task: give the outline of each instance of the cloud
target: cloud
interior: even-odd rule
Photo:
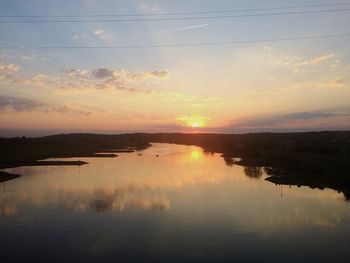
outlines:
[[[299,66],[316,65],[322,63],[330,59],[335,57],[335,54],[333,53],[329,54],[328,54],[317,57],[311,58],[312,59],[302,61],[295,64],[295,66]]]
[[[33,55],[26,55],[21,57],[22,60],[31,60],[29,61],[34,60],[38,57],[37,56],[36,54],[31,54]]]
[[[63,70],[63,72],[67,73],[70,77],[81,79],[86,79],[90,77],[90,71],[81,69],[71,69],[67,70]]]
[[[61,80],[59,77],[41,74],[37,74],[37,75],[30,77],[16,77],[12,75],[8,75],[4,77],[0,76],[0,80],[1,80],[10,84],[14,85],[18,85],[25,86],[23,85],[42,87],[49,87],[51,88],[56,85],[60,84]]]
[[[170,71],[163,70],[143,71],[134,73],[123,70],[118,70],[102,67],[90,71],[83,69],[76,69],[62,70],[67,74],[75,80],[68,80],[63,82],[60,88],[67,89],[95,89],[100,90],[105,89],[124,90],[133,92],[136,91],[148,92],[152,90],[145,88],[147,84],[143,81],[160,80],[167,80],[171,75]]]
[[[112,38],[112,36],[109,32],[108,34],[104,29],[98,29],[93,32],[96,37],[102,40],[107,40]]]
[[[277,124],[284,123],[290,121],[306,120],[310,120],[324,118],[330,118],[339,116],[339,114],[333,114],[333,113],[314,111],[316,112],[299,112],[282,115],[274,116],[270,117],[254,118],[246,120],[240,123],[241,126],[250,126],[254,127],[265,126],[271,126]]]
[[[87,116],[92,114],[92,112],[87,111],[79,109],[79,108],[66,104],[65,105],[55,106],[57,107],[52,107],[47,110],[48,113],[59,113],[63,114],[70,113],[77,115],[82,115]]]
[[[152,79],[165,80],[171,77],[171,72],[164,70],[159,71],[155,70],[151,71],[144,71],[135,73],[131,73],[124,70],[117,70],[101,67],[91,71],[83,69],[74,69],[62,70],[71,77],[79,79],[121,79],[130,81],[135,80],[139,80],[137,81]]]
[[[271,116],[266,116],[246,118],[239,119],[231,122],[232,123],[223,129],[232,132],[233,130],[246,132],[249,131],[261,131],[281,129],[285,128],[294,129],[294,128],[299,129],[309,129],[317,127],[329,127],[327,126],[330,122],[334,123],[338,123],[341,127],[341,122],[350,117],[350,113],[337,113],[318,111],[312,111],[308,112],[298,112],[281,115]]]
[[[134,72],[130,72],[123,70],[118,70],[102,67],[91,70],[75,68],[63,70],[60,71],[66,74],[64,75],[52,75],[38,74],[33,76],[23,77],[15,76],[10,74],[0,75],[0,80],[11,85],[25,86],[33,86],[47,88],[58,88],[62,90],[99,90],[107,89],[112,90],[122,90],[132,92],[139,92],[148,93],[152,91],[154,87],[159,87],[159,83],[154,83],[155,80],[162,81],[169,79],[171,75],[170,71],[162,70],[157,70]],[[7,72],[14,72],[19,69],[15,64],[3,65],[3,70]]]
[[[322,112],[317,111],[315,112],[302,112],[292,113],[275,117],[278,120],[282,120],[280,121],[287,120],[302,120],[320,118],[327,118],[337,116],[337,115],[332,113]]]
[[[10,56],[6,54],[0,54],[0,59],[9,58],[10,58]]]
[[[59,84],[62,80],[58,77],[42,74],[38,74],[31,77],[15,77],[12,75],[8,75],[4,77],[6,78],[0,78],[2,80],[14,85],[19,85],[23,86],[24,85],[28,85],[40,87],[48,87],[48,86],[52,87],[55,85]]]
[[[99,68],[91,71],[83,69],[76,69],[62,70],[62,72],[66,73],[71,79],[60,76],[39,74],[29,77],[18,77],[11,75],[0,76],[1,81],[14,85],[19,85],[24,86],[24,85],[48,88],[54,88],[83,90],[90,89],[107,89],[117,87],[117,89],[137,89],[133,85],[136,81],[149,79],[152,78],[157,78],[159,79],[166,78],[167,74],[163,72],[137,73],[138,79],[132,74],[122,71],[117,71],[105,68]]]
[[[343,78],[339,79],[338,79],[333,82],[333,85],[338,86],[343,86],[345,83],[345,79]]]
[[[297,56],[291,56],[277,57],[271,56],[271,60],[276,62],[276,64],[286,66],[294,67],[296,68],[306,66],[318,65],[330,60],[333,58],[335,58],[336,54],[332,53],[328,54],[322,55],[314,57],[307,59]],[[331,63],[339,63],[339,60],[336,60]]]
[[[168,71],[153,71],[149,73],[148,74],[148,75],[154,78],[165,79],[169,78],[170,74]]]
[[[338,84],[344,84],[345,83],[345,79],[340,79],[333,81]]]
[[[117,74],[115,74],[116,71],[110,69],[104,68],[99,68],[97,69],[96,69],[91,72],[93,77],[97,78],[98,79],[113,78],[117,76]]]
[[[55,106],[45,102],[39,100],[28,98],[12,96],[0,96],[0,112],[26,112],[37,111],[49,113],[53,113],[68,114],[66,113],[77,115],[82,115],[87,116],[92,114],[92,112],[80,109],[76,106],[74,106],[67,104]]]
[[[152,12],[159,12],[163,10],[158,6],[156,5],[152,5],[148,3],[140,3],[139,5],[139,9],[143,10],[141,11]]]
[[[165,80],[171,77],[171,73],[167,71],[151,71],[149,72],[144,72],[138,73],[131,75],[131,78],[138,80],[142,80],[153,79]]]
[[[38,100],[27,98],[11,96],[0,96],[0,111],[11,111],[20,112],[31,111],[37,109],[42,106],[46,105],[47,104]]]
[[[13,64],[0,64],[0,73],[2,72],[8,74],[13,74],[19,71],[21,67],[19,66],[21,65]]]

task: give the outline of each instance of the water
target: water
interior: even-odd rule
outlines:
[[[231,261],[262,262],[339,262],[349,258],[348,241],[350,237],[350,203],[344,201],[343,195],[329,189],[322,190],[299,187],[277,186],[264,180],[266,176],[262,169],[250,169],[235,165],[230,166],[217,154],[206,154],[199,147],[164,144],[155,144],[150,148],[141,152],[119,154],[118,158],[82,158],[90,163],[80,167],[67,166],[41,167],[23,167],[5,170],[12,173],[22,174],[22,177],[0,184],[0,236],[0,262],[12,262],[34,260],[52,262],[93,261],[182,262],[216,262]]]

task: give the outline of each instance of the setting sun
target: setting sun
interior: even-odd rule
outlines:
[[[202,128],[207,126],[207,122],[210,118],[202,116],[181,116],[176,119],[181,122],[184,126],[192,128]]]

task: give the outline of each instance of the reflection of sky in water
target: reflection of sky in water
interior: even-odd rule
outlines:
[[[60,229],[64,231],[58,235],[79,242],[78,247],[89,248],[89,253],[102,255],[106,257],[116,248],[126,251],[132,248],[115,240],[120,236],[132,240],[144,234],[152,240],[152,244],[162,250],[164,254],[175,253],[204,255],[208,258],[226,255],[231,259],[240,257],[250,244],[259,244],[254,250],[256,255],[263,253],[264,249],[278,249],[275,254],[271,252],[270,259],[278,255],[292,244],[303,253],[290,258],[294,260],[308,251],[312,253],[326,245],[334,245],[334,251],[329,256],[339,256],[335,245],[350,237],[350,211],[349,203],[343,201],[343,195],[328,189],[322,191],[305,187],[276,186],[263,180],[266,176],[260,168],[245,168],[229,163],[217,154],[206,154],[199,147],[155,144],[154,146],[141,152],[120,154],[115,158],[85,158],[90,164],[79,167],[27,167],[8,169],[9,172],[23,174],[20,178],[1,184],[0,205],[0,232],[5,233],[0,239],[0,245],[4,245],[6,236],[11,241],[16,241],[16,232],[23,239],[23,233],[27,233],[24,243],[32,237],[34,229],[41,232],[49,231],[46,236],[39,239],[43,242]],[[141,253],[145,236],[141,237],[132,247]],[[187,249],[186,244],[197,248],[192,251]],[[241,251],[231,250],[234,243]],[[102,231],[100,223],[109,230]],[[70,232],[63,232],[68,229],[75,229]],[[294,244],[299,237],[299,245]],[[328,259],[321,256],[317,259]]]

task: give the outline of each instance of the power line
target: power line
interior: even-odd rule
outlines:
[[[324,39],[343,37],[349,37],[350,33],[343,33],[341,34],[317,35],[311,36],[289,37],[283,38],[261,39],[255,40],[242,40],[222,42],[191,43],[173,44],[148,45],[142,45],[108,46],[27,46],[29,47],[21,46],[0,46],[0,50],[9,49],[23,49],[42,50],[79,49],[126,49],[149,48],[161,48],[184,47],[194,47],[217,46],[231,45],[242,44],[247,44],[269,42],[278,42],[298,40]]]
[[[349,12],[350,8],[345,8],[343,9],[318,10],[316,10],[287,12],[263,13],[235,15],[208,16],[204,16],[175,18],[153,18],[131,19],[102,19],[68,20],[1,20],[0,23],[84,23],[97,22],[101,23],[108,22],[135,22],[158,21],[167,21],[190,20],[216,19],[234,18],[253,17],[275,16],[286,15],[309,14],[322,13],[328,13]]]
[[[0,15],[0,18],[75,18],[98,17],[136,17],[159,16],[174,16],[189,15],[208,14],[229,13],[250,12],[263,11],[282,10],[291,9],[312,8],[338,6],[350,5],[350,2],[341,2],[337,3],[323,4],[311,5],[295,6],[273,7],[266,8],[244,9],[224,10],[204,11],[182,12],[155,13],[149,14],[90,14],[81,15],[83,14],[67,15]]]

